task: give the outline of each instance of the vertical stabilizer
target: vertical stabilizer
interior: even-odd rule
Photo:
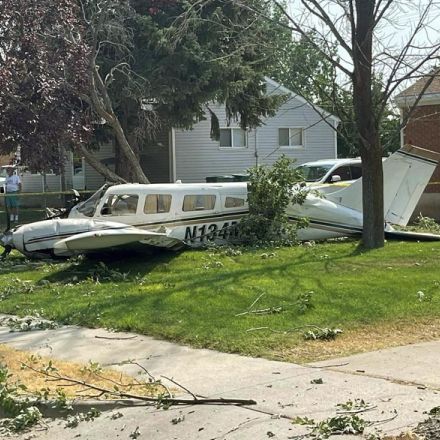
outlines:
[[[440,154],[414,146],[406,145],[387,158],[383,163],[384,187],[384,209],[385,221],[403,226],[407,224],[416,206],[440,159]],[[362,178],[346,188],[329,194],[327,198],[337,203],[355,210],[362,211]]]

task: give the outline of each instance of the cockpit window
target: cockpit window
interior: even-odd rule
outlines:
[[[322,164],[320,165],[304,165],[297,167],[297,170],[301,172],[306,182],[317,182],[321,180],[332,167],[334,165],[328,164]]]
[[[83,202],[78,205],[77,208],[78,212],[79,212],[85,216],[89,217],[93,217],[95,213],[97,207],[101,199],[105,192],[109,187],[110,185],[106,184],[97,190],[90,198]]]
[[[131,215],[136,214],[139,196],[138,195],[128,194],[111,194],[107,196],[107,197],[101,209],[101,215],[108,216],[112,216]]]

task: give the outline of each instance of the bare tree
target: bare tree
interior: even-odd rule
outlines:
[[[319,50],[338,71],[338,81],[351,85],[355,121],[359,142],[358,148],[363,162],[363,206],[364,220],[363,243],[366,248],[381,248],[384,243],[384,201],[383,196],[382,147],[380,141],[380,120],[391,98],[405,85],[413,80],[431,72],[440,55],[440,36],[434,25],[440,14],[440,5],[434,0],[293,0],[287,5],[279,0],[268,0],[265,8],[258,11],[262,19],[274,21],[266,12],[274,7],[281,15],[280,26],[288,27],[293,33],[307,40]],[[379,94],[374,89],[374,78],[380,78],[384,84]],[[235,4],[239,3],[243,8],[256,8],[243,0],[231,0]],[[337,53],[324,50],[336,43],[338,47]],[[321,39],[320,44],[310,38],[311,31]],[[419,96],[429,87],[433,78],[432,74]],[[415,99],[413,106],[417,105],[419,99]],[[408,111],[406,120],[411,116]]]

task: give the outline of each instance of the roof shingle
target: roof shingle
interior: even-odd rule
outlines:
[[[409,87],[400,93],[398,94],[396,98],[411,97],[417,96],[423,91],[424,87],[429,79],[433,76],[435,76],[431,83],[424,92],[424,95],[433,94],[440,94],[440,68],[436,68],[430,73],[422,77]]]

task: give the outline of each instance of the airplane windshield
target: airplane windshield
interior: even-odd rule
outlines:
[[[319,165],[304,165],[297,167],[297,170],[301,172],[306,182],[316,182],[321,180],[325,175],[332,167],[334,165],[328,164],[323,164]]]
[[[101,199],[105,192],[111,185],[105,184],[93,194],[90,198],[83,202],[79,204],[77,208],[78,212],[79,212],[85,216],[89,217],[93,217],[95,213],[97,207]]]

